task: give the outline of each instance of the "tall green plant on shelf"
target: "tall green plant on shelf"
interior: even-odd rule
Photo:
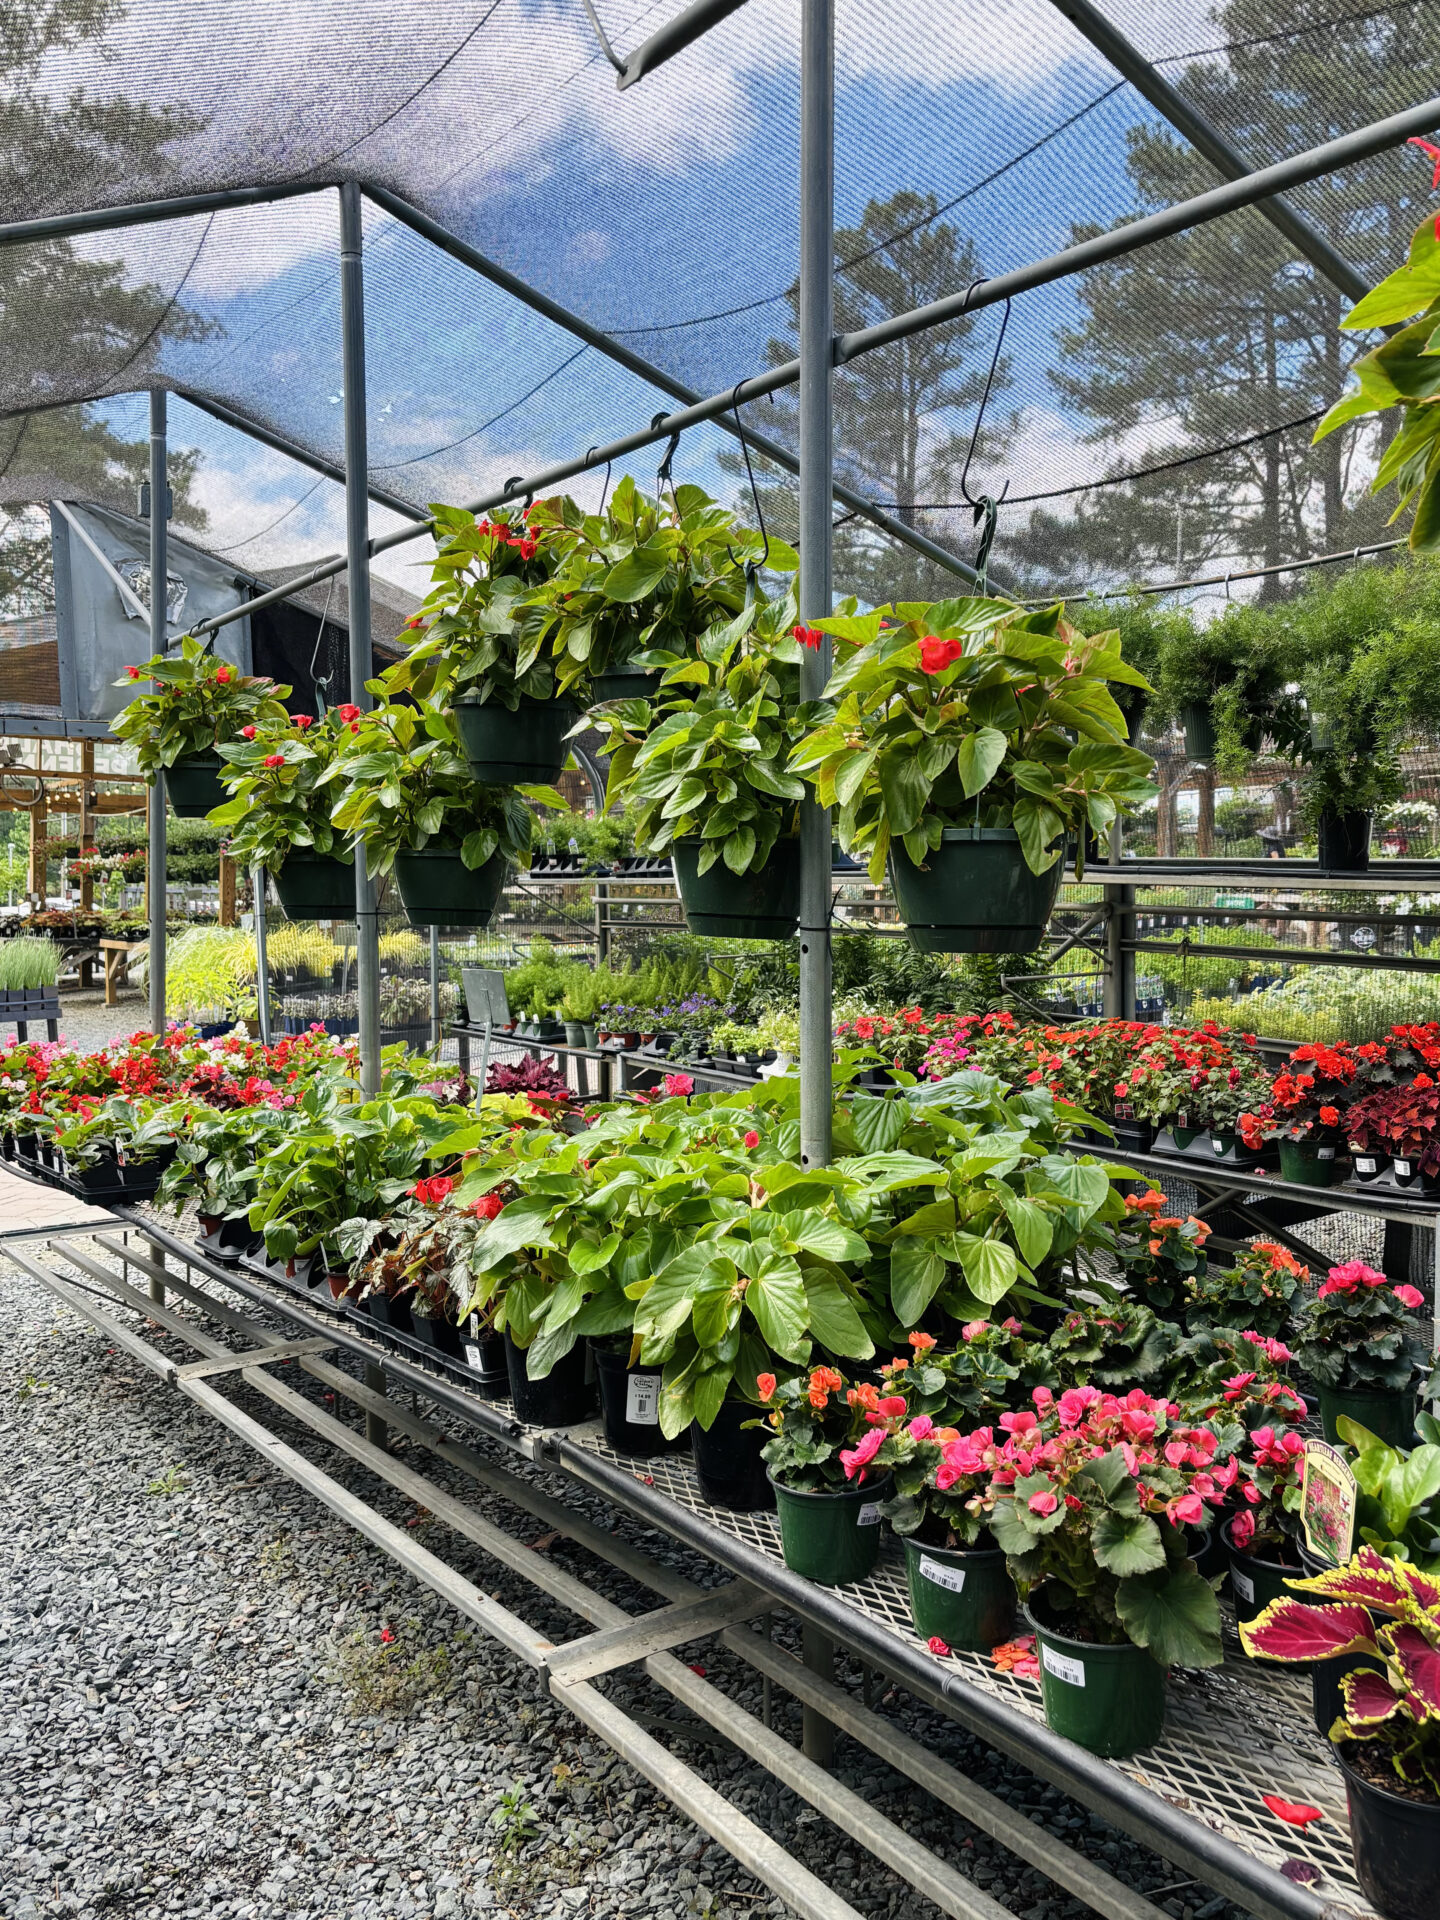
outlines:
[[[1145,687],[1144,676],[1124,661],[1114,632],[1084,636],[1065,622],[1059,606],[1035,614],[1001,601],[967,598],[926,606],[906,605],[861,615],[851,610],[817,624],[834,636],[842,654],[826,693],[834,708],[797,747],[789,764],[800,773],[813,772],[820,802],[837,810],[840,844],[868,862],[871,879],[882,880],[892,843],[899,840],[918,866],[939,846],[946,828],[1013,827],[1031,871],[1043,873],[1061,859],[1063,834],[1076,835],[1078,873],[1083,871],[1083,831],[1106,832],[1119,814],[1138,806],[1153,791],[1151,758],[1125,744],[1125,722],[1109,684]]]

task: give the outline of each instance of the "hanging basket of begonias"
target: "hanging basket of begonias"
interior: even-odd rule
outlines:
[[[211,652],[209,644],[186,634],[175,651],[153,657],[141,666],[129,666],[115,685],[131,688],[134,696],[110,724],[112,734],[132,747],[143,774],[166,773],[168,797],[180,817],[201,817],[227,797],[220,783],[220,748],[240,739],[245,725],[286,725],[287,717],[283,703],[292,690],[264,676],[246,675],[239,667]],[[155,688],[152,693],[135,693],[135,687],[147,681]]]

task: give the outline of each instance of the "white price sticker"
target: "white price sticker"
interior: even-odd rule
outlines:
[[[483,1371],[482,1350],[480,1344],[467,1340],[463,1342],[466,1361],[470,1368],[478,1372]]]
[[[874,1526],[880,1524],[882,1517],[880,1503],[870,1502],[861,1507],[857,1519],[857,1526],[862,1527]]]
[[[1252,1578],[1232,1566],[1231,1580],[1236,1597],[1247,1604],[1253,1604],[1255,1597],[1255,1587]]]
[[[626,1418],[628,1423],[656,1427],[660,1421],[659,1404],[661,1377],[657,1374],[630,1374],[627,1379]]]
[[[966,1578],[966,1569],[953,1567],[921,1555],[920,1570],[922,1578],[941,1587],[957,1593],[963,1590]]]
[[[1042,1643],[1041,1652],[1043,1665],[1047,1671],[1066,1683],[1083,1689],[1086,1684],[1084,1663],[1060,1653],[1047,1644]]]
[[[1336,1157],[1336,1147],[1332,1146],[1320,1146],[1317,1150],[1317,1160],[1322,1161],[1333,1161]]]
[[[1372,1157],[1356,1157],[1354,1164],[1357,1172],[1370,1175],[1376,1171],[1376,1160]]]
[[[1401,1177],[1408,1179],[1411,1175],[1411,1162],[1407,1159],[1396,1158],[1393,1164],[1395,1172]]]

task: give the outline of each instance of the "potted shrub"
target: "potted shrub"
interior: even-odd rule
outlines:
[[[575,704],[557,696],[555,670],[546,645],[549,620],[545,608],[530,604],[530,592],[547,578],[552,566],[542,537],[518,515],[479,520],[465,509],[433,507],[438,547],[431,592],[408,626],[421,634],[407,655],[380,676],[387,694],[407,693],[452,713],[456,738],[468,760],[475,781],[493,787],[548,783],[560,776],[567,754],[566,737],[579,716]]]
[[[388,705],[358,716],[328,777],[337,784],[332,821],[364,847],[368,870],[377,879],[393,869],[406,913],[414,926],[447,925],[481,928],[488,926],[503,888],[507,864],[528,866],[535,819],[520,790],[481,786],[461,752],[451,717],[437,708]],[[549,788],[523,789],[524,796],[546,804],[558,799]]]
[[[1085,829],[1103,835],[1120,814],[1142,804],[1153,789],[1150,757],[1126,745],[1126,723],[1108,684],[1144,682],[1121,658],[1115,634],[1084,636],[1066,624],[1058,607],[1034,614],[1003,602],[972,599],[835,617],[818,624],[834,636],[842,656],[826,692],[836,709],[809,733],[791,757],[792,769],[814,775],[820,804],[837,810],[839,840],[846,851],[866,860],[876,884],[889,868],[902,918],[920,951],[1026,952],[1039,945],[1059,886],[1064,836],[1074,835],[1077,873],[1082,870]]]
[[[156,691],[135,695],[111,724],[111,733],[134,748],[141,771],[152,779],[157,772],[165,774],[168,800],[180,818],[199,818],[224,801],[220,748],[238,740],[245,725],[285,724],[283,701],[291,691],[264,677],[243,674],[239,668],[209,651],[209,644],[184,635],[177,652],[155,656],[142,667],[128,667],[118,686],[149,681]]]
[[[209,814],[213,824],[227,830],[230,856],[244,867],[263,865],[272,878],[282,906],[291,919],[355,918],[356,886],[352,851],[336,832],[330,816],[336,799],[334,767],[361,716],[360,709],[349,704],[316,718],[303,714],[244,726],[239,741],[223,747],[221,777],[232,797]]]
[[[1434,1576],[1364,1545],[1345,1566],[1296,1583],[1300,1593],[1276,1598],[1260,1617],[1241,1626],[1242,1640],[1251,1656],[1294,1664],[1349,1655],[1368,1655],[1374,1666],[1349,1672],[1339,1681],[1343,1705],[1328,1733],[1345,1777],[1356,1875],[1368,1899],[1387,1920],[1424,1920],[1440,1907],[1440,1585]]]
[[[1202,763],[1218,762],[1226,770],[1238,768],[1259,750],[1267,736],[1282,750],[1303,738],[1308,720],[1303,703],[1293,692],[1285,670],[1258,641],[1254,611],[1247,606],[1235,606],[1204,627],[1191,620],[1169,624],[1162,634],[1152,674],[1155,690],[1147,715],[1152,723],[1177,722],[1183,731],[1186,757]]]
[[[1345,1173],[1340,1151],[1344,1138],[1344,1110],[1366,1065],[1347,1044],[1306,1043],[1293,1052],[1284,1070],[1275,1077],[1268,1100],[1240,1116],[1241,1139],[1253,1150],[1260,1150],[1268,1140],[1278,1142],[1282,1178],[1304,1186],[1327,1187],[1336,1184]]]
[[[1423,1295],[1414,1286],[1392,1284],[1385,1275],[1357,1260],[1333,1268],[1302,1315],[1295,1351],[1300,1365],[1317,1387],[1324,1435],[1333,1445],[1338,1439],[1337,1420],[1344,1415],[1389,1444],[1407,1446],[1413,1435],[1417,1388],[1423,1380],[1423,1395],[1428,1401],[1440,1387],[1440,1370],[1432,1371],[1428,1346],[1420,1339],[1408,1314],[1424,1305]]]
[[[793,600],[771,604],[752,600],[735,620],[698,639],[699,658],[671,674],[671,686],[650,706],[624,705],[599,717],[609,732],[610,765],[606,803],[633,802],[636,847],[645,854],[671,856],[689,931],[716,937],[779,939],[794,933],[798,920],[799,808],[809,789],[787,764],[807,721],[798,703],[800,647],[786,623],[793,621]]]
[[[665,672],[695,660],[699,637],[734,620],[745,609],[750,590],[746,571],[759,562],[770,572],[795,572],[799,558],[784,543],[740,527],[733,514],[692,484],[676,487],[670,497],[649,498],[625,475],[599,514],[587,514],[567,495],[537,502],[527,519],[531,534],[542,542],[553,570],[528,598],[549,616],[545,634],[561,694],[590,704],[658,697]]]
[[[1390,1166],[1397,1185],[1430,1194],[1440,1190],[1440,1086],[1430,1074],[1422,1072],[1407,1084],[1378,1086],[1348,1107],[1344,1121],[1356,1179],[1372,1183]]]
[[[757,1378],[757,1395],[768,1410],[763,1423],[770,1430],[762,1451],[775,1494],[785,1565],[822,1585],[848,1585],[870,1574],[878,1557],[883,1506],[892,1486],[888,1468],[897,1450],[896,1433],[906,1405],[900,1396],[882,1396],[850,1386],[836,1369],[820,1366],[780,1383],[771,1373]]]
[[[1224,1492],[1211,1470],[1219,1442],[1212,1428],[1185,1420],[1167,1403],[1133,1390],[1120,1399],[1083,1385],[1057,1395],[1037,1389],[1034,1409],[1003,1417],[1003,1437],[984,1430],[962,1439],[975,1472],[988,1474],[982,1502],[1037,1635],[1047,1724],[1103,1757],[1123,1757],[1155,1743],[1163,1726],[1167,1666],[1208,1667],[1221,1664],[1220,1614],[1214,1592],[1192,1564],[1185,1528],[1200,1525]]]

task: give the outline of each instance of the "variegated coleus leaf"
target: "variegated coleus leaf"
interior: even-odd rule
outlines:
[[[1403,1701],[1387,1673],[1359,1669],[1343,1676],[1340,1683],[1345,1705],[1344,1717],[1336,1726],[1351,1733],[1358,1729],[1376,1727],[1392,1719],[1401,1709]]]
[[[1309,1661],[1348,1652],[1378,1652],[1369,1612],[1361,1605],[1312,1606],[1286,1595],[1271,1602],[1256,1619],[1239,1625],[1245,1650],[1253,1656],[1283,1661]]]
[[[1440,1648],[1430,1636],[1414,1625],[1403,1623],[1385,1630],[1382,1637],[1391,1647],[1394,1663],[1403,1677],[1412,1714],[1420,1723],[1440,1719]]]
[[[1297,1591],[1319,1594],[1330,1600],[1353,1602],[1394,1613],[1406,1611],[1413,1591],[1402,1576],[1413,1571],[1401,1563],[1389,1560],[1369,1546],[1362,1546],[1346,1566],[1330,1570],[1306,1580],[1291,1583]]]

